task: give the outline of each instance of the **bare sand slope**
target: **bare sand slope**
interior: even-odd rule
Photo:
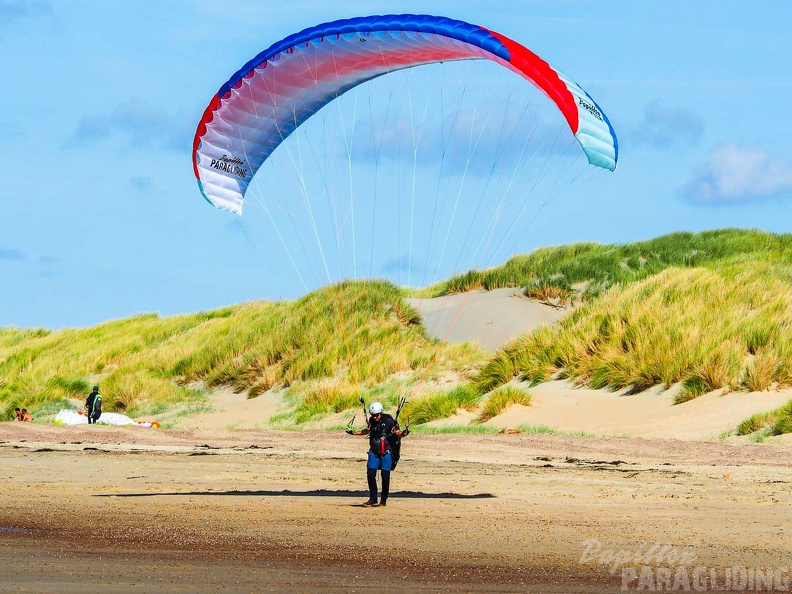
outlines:
[[[550,306],[521,297],[519,289],[506,288],[489,291],[476,291],[451,295],[432,299],[411,299],[407,300],[420,312],[425,327],[430,335],[448,342],[476,342],[489,351],[494,352],[509,340],[543,324],[550,324],[561,318],[567,310]]]
[[[692,574],[696,566],[723,581],[732,567],[780,569],[792,559],[789,519],[792,515],[792,448],[778,446],[642,439],[509,435],[412,435],[405,441],[403,462],[393,476],[392,494],[388,508],[363,509],[365,440],[328,432],[220,431],[171,431],[141,428],[71,427],[0,423],[0,460],[4,483],[0,495],[0,592],[347,592],[379,590],[413,592],[621,592],[623,569],[628,589],[637,589],[630,572],[663,567]],[[631,555],[624,568],[612,560],[615,550]]]
[[[531,407],[515,406],[487,423],[502,428],[524,425],[539,425],[570,432],[583,432],[601,435],[645,437],[660,437],[682,439],[715,439],[725,432],[729,431],[754,414],[776,409],[792,399],[792,390],[765,392],[732,392],[724,394],[720,390],[706,394],[685,403],[674,404],[674,396],[679,387],[664,391],[654,389],[636,394],[577,388],[565,380],[544,383],[529,390],[532,395]]]
[[[163,420],[167,420],[171,426],[181,429],[259,429],[269,427],[271,417],[277,413],[280,407],[285,405],[283,397],[277,392],[269,391],[255,398],[249,399],[246,393],[235,393],[229,389],[219,389],[211,392],[208,402],[212,410],[171,420],[165,415],[159,415]]]

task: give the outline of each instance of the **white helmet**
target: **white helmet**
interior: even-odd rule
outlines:
[[[380,402],[374,402],[369,406],[369,410],[372,415],[375,415],[380,414],[384,411],[383,406]]]

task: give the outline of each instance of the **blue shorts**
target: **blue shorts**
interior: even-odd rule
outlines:
[[[368,453],[367,468],[374,469],[379,469],[383,471],[392,471],[392,459],[391,452],[387,452],[382,456],[378,456],[370,451]]]

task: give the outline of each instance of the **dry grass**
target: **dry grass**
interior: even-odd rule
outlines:
[[[426,335],[415,310],[402,299],[399,289],[387,282],[346,282],[319,290],[293,302],[263,302],[247,303],[210,312],[163,319],[152,313],[105,323],[92,328],[59,331],[0,329],[0,399],[7,415],[15,406],[25,406],[34,413],[47,403],[68,398],[84,399],[90,385],[100,383],[107,411],[122,411],[132,416],[156,403],[170,404],[204,398],[203,391],[190,388],[197,382],[210,387],[227,386],[252,398],[274,387],[306,386],[316,382],[316,398],[327,380],[345,382],[359,392],[387,383],[395,374],[406,374],[413,384],[438,371],[449,370],[461,373],[484,362],[486,354],[476,347],[444,345]],[[298,414],[319,408],[319,402],[309,403]],[[336,400],[346,402],[339,394]]]

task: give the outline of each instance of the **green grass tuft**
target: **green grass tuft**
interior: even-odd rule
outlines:
[[[774,411],[775,420],[772,427],[772,434],[777,435],[792,433],[792,399],[787,404]]]
[[[479,424],[485,422],[501,414],[510,406],[514,404],[519,404],[525,406],[530,406],[531,402],[531,395],[520,389],[512,386],[505,386],[491,393],[485,403],[476,420]]]
[[[456,414],[459,409],[472,410],[476,408],[480,397],[472,387],[464,385],[453,389],[448,392],[435,394],[419,398],[409,403],[405,408],[403,414],[410,419],[411,424],[418,425],[441,419],[448,418]]]
[[[742,436],[750,435],[756,438],[756,440],[762,441],[767,437],[773,435],[780,435],[788,433],[792,433],[792,400],[775,410],[768,412],[753,415],[739,424],[735,434]]]
[[[760,413],[752,416],[738,425],[737,432],[738,435],[747,435],[764,429],[770,425],[772,425],[775,419],[775,415],[772,413]]]

